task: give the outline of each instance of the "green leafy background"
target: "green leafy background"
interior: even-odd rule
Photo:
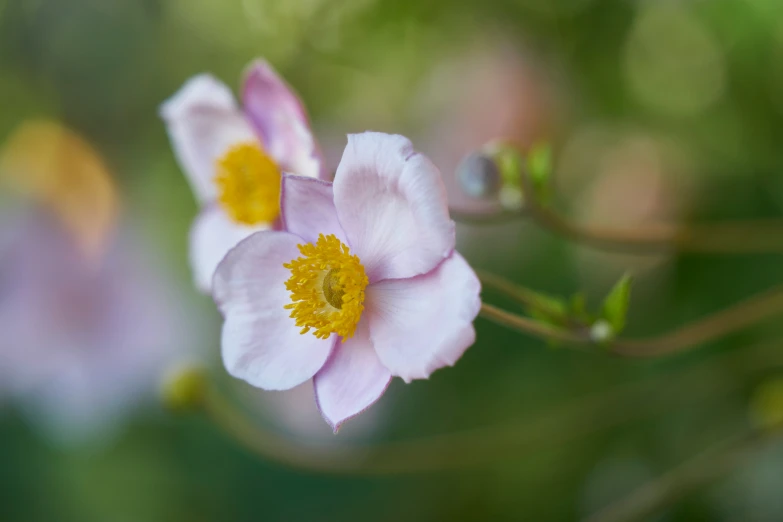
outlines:
[[[22,121],[39,116],[60,119],[90,140],[107,160],[121,187],[127,217],[140,225],[175,270],[187,301],[198,303],[209,330],[198,350],[214,362],[214,375],[245,398],[264,393],[228,383],[218,363],[218,318],[209,301],[190,288],[186,235],[197,208],[172,155],[156,108],[191,75],[208,70],[236,89],[242,68],[256,55],[268,58],[301,94],[311,113],[316,131],[337,159],[346,133],[369,129],[410,134],[423,151],[438,137],[437,123],[482,100],[453,96],[459,82],[442,84],[430,98],[420,95],[440,65],[479,50],[501,48],[525,61],[551,109],[531,137],[552,143],[554,202],[576,219],[592,219],[589,202],[605,168],[606,149],[639,137],[669,151],[661,167],[679,211],[667,217],[694,222],[783,216],[783,5],[775,0],[652,1],[604,0],[395,0],[225,0],[0,0],[0,142]],[[499,434],[514,424],[522,439],[541,427],[534,420],[600,393],[615,398],[615,407],[591,417],[575,406],[533,445],[512,444],[486,461],[463,469],[389,477],[341,477],[287,469],[248,454],[198,414],[171,415],[156,407],[134,417],[115,441],[75,448],[52,446],[28,425],[13,404],[4,404],[0,423],[0,521],[253,521],[577,520],[749,424],[748,401],[758,383],[777,374],[771,359],[782,347],[774,341],[764,352],[751,351],[761,341],[781,338],[778,319],[679,356],[650,362],[581,353],[515,333],[478,319],[478,341],[455,366],[409,386],[395,381],[366,425],[349,423],[338,438],[368,441],[403,440],[482,427]],[[614,283],[629,269],[636,276],[625,333],[634,336],[652,335],[715,311],[783,280],[780,255],[698,255],[667,252],[655,257],[608,255],[573,244],[525,222],[491,227],[459,226],[459,248],[476,267],[493,271],[546,294],[567,297],[585,290],[590,311],[598,309]],[[738,471],[668,507],[658,520],[783,520],[783,446],[778,445],[748,460]],[[597,203],[600,214],[622,226],[622,211]],[[474,452],[486,455],[488,441],[477,437]],[[315,428],[317,437],[332,437],[325,423]],[[633,191],[628,194],[609,202],[646,197]],[[514,307],[489,290],[485,298]],[[635,385],[647,391],[625,397]],[[483,70],[467,70],[466,81]]]

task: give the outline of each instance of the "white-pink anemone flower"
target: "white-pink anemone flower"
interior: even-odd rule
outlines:
[[[284,231],[263,231],[246,238],[227,254],[215,273],[213,295],[225,318],[222,334],[222,358],[230,374],[264,390],[286,390],[313,378],[316,399],[323,416],[336,432],[341,423],[371,406],[384,392],[394,375],[408,381],[427,378],[435,370],[455,363],[476,338],[472,323],[480,310],[480,282],[465,260],[455,250],[455,226],[449,215],[444,185],[438,169],[404,137],[375,133],[351,134],[333,183],[284,174],[281,205]]]
[[[254,232],[277,227],[279,212],[280,179],[283,171],[309,177],[319,177],[323,173],[320,151],[311,132],[307,114],[299,98],[265,61],[259,60],[250,65],[245,73],[242,92],[243,107],[239,107],[231,91],[227,86],[208,74],[197,75],[186,82],[178,92],[161,106],[160,113],[166,124],[175,154],[201,206],[201,211],[191,230],[190,258],[196,285],[203,292],[210,293],[214,271],[225,254],[240,241]]]
[[[41,212],[31,212],[15,220],[13,230],[4,229],[0,260],[0,388],[17,402],[24,413],[54,441],[64,443],[92,442],[115,431],[133,410],[155,403],[158,383],[164,370],[183,357],[190,357],[189,349],[195,337],[183,325],[186,314],[176,290],[169,284],[160,264],[137,241],[124,234],[109,243],[105,256],[98,261],[88,257],[60,222]]]

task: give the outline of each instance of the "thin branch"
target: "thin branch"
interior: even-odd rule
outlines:
[[[465,212],[457,212],[455,220],[477,223],[490,223],[523,217],[528,217],[544,228],[567,239],[604,249],[638,253],[652,253],[671,250],[689,252],[731,254],[754,254],[774,252],[783,252],[783,221],[779,219],[756,220],[743,222],[683,225],[649,225],[629,231],[576,224],[540,204],[535,197],[535,188],[526,171],[522,168],[521,181],[526,197],[524,211],[519,213],[507,212],[498,213],[494,219],[488,214],[473,216]]]
[[[565,310],[554,306],[543,296],[529,289],[511,282],[500,276],[480,270],[475,270],[483,286],[492,288],[515,301],[529,310],[535,310],[555,320],[562,322],[564,329],[586,336],[589,326],[577,319],[569,316]]]
[[[719,400],[743,387],[743,381],[722,379],[722,367],[731,366],[742,376],[749,376],[766,369],[783,365],[783,354],[778,349],[779,343],[767,343],[717,355],[705,363],[701,361],[662,376],[651,376],[603,391],[575,399],[561,406],[547,409],[544,413],[505,425],[484,427],[461,432],[391,443],[342,445],[307,442],[277,433],[258,424],[214,387],[209,387],[201,405],[206,415],[231,438],[259,457],[289,467],[317,473],[340,474],[381,475],[429,472],[469,467],[512,457],[518,458],[535,453],[543,447],[568,443],[634,420],[669,411],[673,408],[700,405],[707,401]],[[659,380],[664,378],[668,385],[662,388]]]
[[[619,338],[610,343],[606,351],[626,357],[647,358],[668,355],[684,351],[744,329],[762,321],[783,314],[783,285],[747,299],[728,308],[665,333],[648,338],[638,339]],[[498,308],[484,302],[479,315],[498,324],[539,337],[582,347],[596,344],[590,338],[588,328],[562,329],[546,325],[534,320]],[[486,274],[482,274],[482,281],[491,282],[493,286],[522,302],[528,302],[527,290],[494,275],[487,279]]]
[[[783,426],[776,429],[765,431],[751,431],[743,435],[733,437],[721,442],[659,478],[640,487],[628,496],[589,517],[585,522],[629,522],[638,520],[676,502],[689,493],[729,473],[742,465],[751,456],[778,441],[783,433]]]
[[[536,292],[522,286],[516,284],[502,277],[486,271],[475,270],[482,284],[482,285],[491,287],[522,305],[526,307],[534,307],[538,308],[545,307],[544,311],[553,315],[557,315],[560,310],[546,309],[546,304],[541,302]]]
[[[634,339],[620,340],[612,344],[612,351],[623,356],[636,357],[656,357],[684,351],[744,329],[750,326],[783,313],[783,285],[749,298],[730,307],[667,333],[647,339],[632,340]]]
[[[567,221],[550,210],[531,203],[528,216],[544,228],[573,241],[583,243],[604,249],[642,253],[652,253],[669,250],[702,253],[735,254],[756,254],[774,252],[783,252],[783,223],[779,220],[757,220],[738,223],[718,223],[711,225],[651,225],[626,231],[614,229],[580,225]]]
[[[593,344],[586,332],[579,333],[546,325],[538,321],[510,312],[501,309],[487,303],[482,303],[479,315],[498,324],[506,326],[524,333],[528,333],[546,339],[571,344],[577,347]]]

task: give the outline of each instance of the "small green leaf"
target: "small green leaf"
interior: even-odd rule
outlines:
[[[593,322],[594,318],[587,310],[586,296],[584,292],[577,292],[571,296],[570,303],[570,310],[571,316],[579,322],[586,324],[589,324]]]
[[[563,327],[567,323],[568,317],[568,305],[561,299],[541,293],[531,292],[531,297],[533,297],[533,302],[529,305],[527,310],[530,316],[549,326]]]
[[[552,153],[551,146],[545,142],[539,142],[532,146],[527,156],[526,167],[530,177],[533,186],[536,192],[536,196],[538,201],[543,204],[548,204],[551,196],[550,185],[552,170]]]
[[[497,147],[494,155],[500,172],[503,186],[514,188],[521,190],[521,173],[523,164],[523,160],[519,151],[514,147],[506,145],[501,145]]]
[[[630,303],[632,283],[632,278],[629,274],[625,274],[614,286],[605,299],[602,306],[601,317],[607,321],[612,328],[615,334],[618,334],[625,328],[627,313]]]

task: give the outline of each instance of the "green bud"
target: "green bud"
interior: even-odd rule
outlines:
[[[545,142],[540,142],[533,145],[529,151],[526,160],[526,167],[536,194],[537,201],[544,205],[548,204],[551,198],[551,183],[550,183],[552,171],[552,151],[550,145]]]
[[[764,382],[756,389],[751,398],[750,405],[750,415],[755,424],[760,428],[767,429],[783,427],[783,377],[777,377]]]
[[[200,366],[184,366],[178,368],[170,373],[164,380],[161,392],[161,398],[166,407],[174,411],[184,411],[197,409],[201,405],[207,389],[208,381],[205,371]]]
[[[551,149],[547,143],[536,144],[525,154],[513,143],[497,140],[488,143],[479,150],[465,157],[457,168],[457,179],[464,193],[472,197],[496,197],[502,207],[510,211],[518,211],[524,207],[524,195],[522,179],[523,171],[529,177],[538,202],[546,205],[550,199],[550,181],[552,169],[552,158]]]

